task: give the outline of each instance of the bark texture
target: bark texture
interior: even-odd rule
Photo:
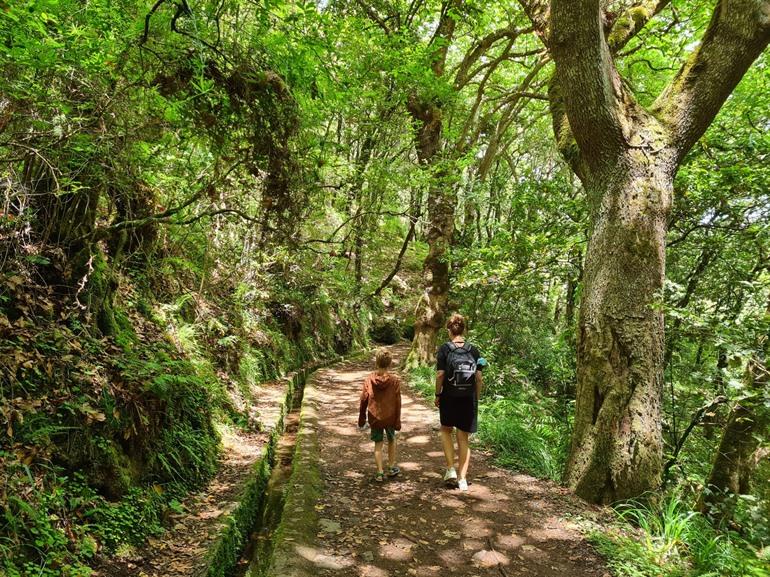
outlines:
[[[456,191],[448,176],[446,167],[442,165],[442,120],[443,112],[441,103],[434,100],[424,99],[415,94],[409,99],[407,106],[415,125],[415,144],[418,160],[426,169],[432,171],[427,202],[428,218],[426,240],[429,246],[428,254],[423,264],[423,282],[424,290],[415,312],[415,333],[411,351],[406,363],[410,366],[431,364],[435,357],[437,336],[443,322],[449,295],[450,279],[448,252],[453,239],[456,196]],[[453,37],[456,23],[452,12],[458,3],[453,1],[443,4],[442,11],[434,38],[437,42],[431,65],[433,74],[438,78],[444,74],[448,49]]]
[[[661,406],[664,358],[664,318],[655,305],[664,280],[666,223],[672,200],[672,185],[679,163],[709,125],[734,87],[770,40],[770,1],[719,0],[702,42],[649,111],[638,104],[613,64],[615,55],[667,2],[629,2],[620,18],[613,19],[602,0],[550,0],[550,10],[544,0],[520,0],[557,65],[549,92],[555,135],[561,152],[584,184],[590,209],[591,232],[586,254],[583,297],[580,307],[578,339],[576,417],[565,480],[580,496],[595,502],[607,502],[636,496],[659,487],[662,469]]]
[[[666,167],[652,167],[632,154],[618,163],[614,176],[598,178],[588,189],[592,200],[593,224],[585,261],[584,294],[580,311],[577,349],[578,357],[576,418],[566,480],[579,495],[592,501],[606,503],[638,495],[658,485],[662,464],[662,441],[660,404],[663,382],[663,316],[651,305],[664,284],[666,218],[670,207],[672,186],[671,173]]]
[[[429,248],[423,267],[423,291],[415,312],[415,334],[408,362],[410,366],[430,364],[435,358],[438,332],[443,324],[450,289],[448,251],[453,240],[456,197],[454,186],[450,183],[445,169],[437,166],[441,161],[440,155],[442,122],[440,109],[436,104],[427,105],[417,102],[411,102],[409,108],[416,121],[416,148],[419,161],[429,170],[433,170],[427,201],[427,213],[428,217],[426,238]]]

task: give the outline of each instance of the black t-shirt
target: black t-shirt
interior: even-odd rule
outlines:
[[[438,349],[436,371],[447,371],[447,366],[446,366],[448,354],[452,348],[452,344],[450,342],[446,342]],[[469,352],[477,362],[481,355],[479,351],[472,343],[465,343],[469,348]],[[459,346],[458,342],[454,344]],[[481,367],[476,367],[480,370],[481,370]]]

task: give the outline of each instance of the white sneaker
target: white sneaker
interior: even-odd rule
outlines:
[[[457,474],[454,467],[449,467],[446,471],[444,475],[444,481],[447,486],[453,487],[457,485]]]
[[[468,485],[467,480],[463,478],[464,479],[459,479],[457,484],[460,491],[468,491]]]

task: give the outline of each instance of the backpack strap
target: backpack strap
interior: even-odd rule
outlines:
[[[466,351],[470,353],[472,346],[469,341],[465,341],[461,346],[456,343],[452,341],[448,341],[448,345],[449,343],[451,345],[450,352],[458,349],[461,348]]]

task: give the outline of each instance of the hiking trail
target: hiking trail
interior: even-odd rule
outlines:
[[[446,489],[443,484],[444,459],[438,433],[438,411],[406,384],[402,390],[402,430],[398,436],[398,461],[402,474],[381,484],[374,482],[373,444],[368,433],[356,429],[360,388],[364,376],[373,369],[369,358],[341,363],[319,371],[306,385],[301,431],[307,440],[297,448],[302,460],[315,468],[319,494],[302,497],[290,492],[270,574],[274,577],[300,577],[305,575],[351,577],[451,576],[464,577],[562,576],[609,577],[610,573],[600,556],[592,549],[571,519],[578,514],[596,515],[599,509],[578,500],[561,486],[493,466],[491,456],[472,444],[468,493]],[[409,349],[402,344],[391,348],[398,372]],[[310,477],[299,472],[294,491],[300,493]]]

